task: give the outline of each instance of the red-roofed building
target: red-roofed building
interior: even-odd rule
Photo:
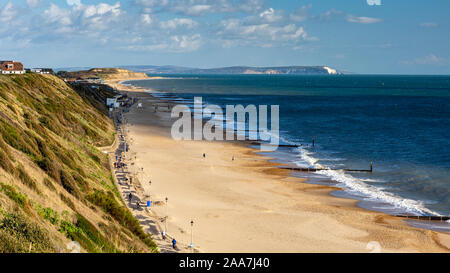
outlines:
[[[23,64],[19,62],[11,61],[0,61],[0,70],[1,74],[24,74],[25,72],[25,70]]]

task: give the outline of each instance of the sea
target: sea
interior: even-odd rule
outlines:
[[[331,185],[341,189],[331,195],[360,200],[357,205],[363,208],[395,215],[426,216],[450,216],[450,76],[353,75],[158,75],[164,79],[145,80],[125,82],[152,91],[155,96],[193,107],[193,97],[201,97],[204,104],[220,105],[224,110],[226,105],[279,105],[279,143],[287,145],[270,154],[272,161],[286,164],[294,168],[315,168],[326,169],[315,173],[292,172],[293,176],[307,178],[309,183]],[[373,173],[342,171],[347,169],[368,170],[373,161]],[[436,229],[450,232],[450,223],[441,223]]]

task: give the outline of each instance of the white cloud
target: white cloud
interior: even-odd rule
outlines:
[[[91,5],[85,6],[83,5],[78,8],[82,10],[84,7],[83,15],[85,18],[89,18],[95,16],[102,16],[106,14],[109,16],[117,17],[121,13],[120,6],[120,2],[115,3],[117,4],[111,5],[105,3],[101,3],[97,5]]]
[[[290,14],[290,19],[293,21],[298,22],[302,22],[307,20],[308,16],[308,10],[312,8],[312,4],[310,4],[301,7]]]
[[[420,27],[433,28],[438,26],[438,24],[433,22],[424,22],[426,23],[422,23],[421,22]]]
[[[181,51],[185,52],[188,51],[192,51],[197,50],[200,46],[201,42],[201,38],[200,34],[195,34],[197,35],[189,36],[185,35],[177,36],[172,36],[171,39],[174,43],[174,47]]]
[[[443,58],[439,57],[434,54],[430,54],[422,58],[416,58],[414,61],[414,63],[424,65],[448,65],[450,64],[450,60],[448,59]]]
[[[212,10],[214,8],[210,5],[195,5],[179,10],[181,11],[188,15],[194,16],[198,16],[206,13]]]
[[[187,18],[173,18],[175,19],[160,22],[160,25],[162,29],[175,29],[179,27],[185,27],[189,29],[196,27],[198,24],[197,22],[191,19]]]
[[[137,0],[134,2],[138,5],[149,7],[165,6],[168,5],[169,1],[167,0]]]
[[[81,5],[81,0],[66,0],[67,4],[71,6],[76,5]]]
[[[31,8],[35,8],[36,7],[40,4],[41,4],[42,0],[26,0],[27,6]]]
[[[100,3],[96,5],[82,5],[73,4],[70,9],[62,8],[53,3],[51,3],[49,8],[44,11],[44,20],[49,23],[57,23],[64,26],[72,26],[76,29],[80,30],[84,27],[91,28],[107,28],[109,22],[117,21],[119,16],[121,15],[120,2],[115,3],[117,4],[111,5],[104,3]],[[99,26],[103,25],[103,27]]]
[[[220,24],[218,33],[217,33],[221,43],[224,47],[229,47],[241,45],[246,45],[262,47],[281,46],[290,46],[295,47],[299,43],[316,39],[317,38],[310,38],[304,28],[293,23],[285,22],[272,16],[276,14],[276,12],[273,8],[260,13],[258,17],[251,16],[241,19],[235,18],[223,20]]]
[[[407,60],[399,62],[400,64],[409,65],[414,65],[443,66],[450,66],[450,58],[446,58],[438,57],[437,55],[433,54],[429,54],[423,57],[417,58],[416,58],[412,60]]]
[[[71,15],[70,11],[66,9],[58,7],[58,6],[52,3],[50,6],[50,8],[44,11],[44,16],[46,21],[50,23],[56,23],[65,26],[71,25],[72,24]]]
[[[378,18],[369,17],[361,16],[356,16],[351,14],[347,14],[342,11],[334,9],[331,9],[317,16],[312,17],[317,20],[327,22],[325,21],[340,20],[338,19],[343,20],[347,22],[353,23],[368,24],[378,23],[382,21],[382,19]]]
[[[318,20],[321,21],[332,21],[330,20],[337,18],[335,17],[340,17],[344,14],[342,11],[334,9],[331,9],[319,15],[315,15],[313,18]]]
[[[264,11],[259,14],[259,17],[270,23],[279,21],[283,19],[283,13],[280,11],[276,11],[272,8],[270,8]]]
[[[90,1],[66,0],[67,4],[56,1],[28,0],[29,5],[41,3],[45,10],[26,9],[30,16],[22,16],[21,9],[10,2],[0,8],[0,21],[5,20],[5,26],[0,31],[0,42],[6,41],[6,36],[13,40],[21,41],[25,45],[35,46],[53,44],[75,44],[80,47],[85,44],[88,48],[96,45],[112,47],[117,49],[140,51],[181,52],[195,51],[206,44],[215,44],[221,46],[234,46],[243,45],[261,47],[271,47],[276,46],[293,48],[318,39],[309,36],[304,26],[298,23],[304,21],[311,4],[290,12],[268,7],[264,8],[262,0],[133,0],[140,7],[137,14],[133,12],[127,13],[119,1],[109,2],[104,1],[93,4],[85,4]],[[214,16],[215,22],[198,16],[221,12],[224,16]],[[179,15],[180,14],[193,16],[197,18]]]
[[[253,13],[258,12],[263,9],[264,4],[263,0],[245,0],[247,1],[243,1],[239,2],[236,8],[238,12],[239,11],[249,13]]]
[[[370,24],[381,22],[382,20],[378,18],[366,17],[360,17],[352,15],[347,15],[346,18],[347,21],[353,23]]]
[[[211,13],[230,13],[235,12],[256,13],[262,10],[263,4],[263,0],[164,0],[160,1],[154,0],[135,0],[135,4],[140,7],[146,12],[152,11],[153,12],[169,12],[192,16],[202,16]]]
[[[151,14],[142,14],[141,17],[141,22],[148,25],[148,24],[152,24],[153,20],[151,16],[149,15]]]
[[[201,46],[202,42],[202,38],[200,34],[195,34],[191,35],[178,35],[170,36],[169,39],[156,39],[149,43],[145,44],[141,44],[129,45],[121,48],[124,50],[137,51],[141,52],[152,51],[171,52],[176,53],[189,52],[197,50]]]
[[[0,22],[6,23],[10,21],[19,14],[18,10],[10,1],[1,9],[0,14]]]

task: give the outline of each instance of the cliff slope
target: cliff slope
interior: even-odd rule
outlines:
[[[99,151],[96,147],[111,145],[114,140],[114,128],[112,122],[86,98],[79,94],[58,77],[48,75],[27,74],[23,75],[0,76],[0,252],[69,252],[79,244],[82,252],[157,252],[157,247],[124,205],[113,180],[107,156]]]

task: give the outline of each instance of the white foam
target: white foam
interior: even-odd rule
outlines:
[[[374,182],[372,183],[381,182],[385,182],[381,180],[374,179],[364,178],[366,179],[361,179],[362,181],[367,182]]]
[[[297,148],[297,149],[300,154],[300,156],[309,166],[317,168],[324,168],[323,166],[317,163],[319,160],[319,159],[312,157],[312,153],[300,147]]]
[[[361,194],[371,199],[388,203],[392,205],[396,208],[400,208],[409,212],[424,215],[435,215],[439,216],[439,214],[426,208],[422,202],[410,199],[406,199],[389,192],[383,191],[382,188],[373,186],[366,183],[362,180],[354,177],[351,175],[341,171],[329,170],[315,172],[328,177],[337,182],[341,183],[341,187]],[[301,147],[297,148],[301,159],[312,167],[319,168],[327,168],[317,163],[319,159],[313,157],[313,153]],[[381,182],[376,180],[366,179],[367,182]],[[296,164],[301,166],[301,162],[296,162]]]
[[[328,176],[334,180],[343,184],[343,187],[363,194],[368,197],[375,200],[385,202],[391,204],[396,208],[404,209],[409,212],[424,215],[440,215],[428,209],[424,206],[422,202],[410,199],[406,199],[389,192],[386,192],[379,188],[369,185],[358,179],[350,175],[343,172],[331,170],[326,170],[324,171],[319,171],[318,173]]]

